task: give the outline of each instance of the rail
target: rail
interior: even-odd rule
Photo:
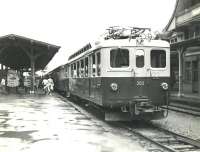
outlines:
[[[160,128],[157,127],[152,124],[147,123],[147,126],[149,127],[143,128],[138,128],[136,129],[126,125],[125,128],[137,135],[153,143],[161,148],[160,150],[166,150],[172,152],[187,152],[191,151],[200,152],[200,142],[190,138],[183,136],[167,130]]]

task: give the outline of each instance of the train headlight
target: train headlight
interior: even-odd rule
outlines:
[[[117,91],[118,89],[118,84],[116,83],[111,83],[110,86],[113,91]]]
[[[162,89],[164,90],[168,90],[168,84],[166,82],[162,82],[161,85]]]

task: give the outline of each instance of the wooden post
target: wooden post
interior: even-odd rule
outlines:
[[[31,92],[29,93],[34,93],[34,85],[35,81],[34,83],[35,79],[35,63],[34,52],[33,43],[35,42],[31,41],[30,44],[31,42],[31,46],[30,51],[23,47],[23,45],[18,44],[19,47],[26,53],[29,58],[31,66]]]
[[[4,73],[5,72],[6,73],[5,82],[5,90],[8,91],[7,82],[7,77],[8,71],[8,67],[6,65]]]
[[[35,93],[35,87],[34,89],[35,83],[35,61],[34,57],[32,57],[30,58],[31,66],[31,75],[32,79],[31,88],[32,93]]]

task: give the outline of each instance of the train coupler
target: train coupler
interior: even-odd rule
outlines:
[[[131,115],[132,116],[141,114],[140,113],[140,112],[137,107],[137,104],[134,102],[130,102],[129,105],[129,111]]]

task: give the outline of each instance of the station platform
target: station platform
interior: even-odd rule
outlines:
[[[200,109],[200,96],[199,94],[191,93],[185,93],[180,96],[179,97],[178,92],[171,92],[170,95],[170,102],[172,103],[176,102],[175,103],[183,104],[195,107],[199,107]]]
[[[72,102],[61,96],[55,93],[51,95],[46,95],[41,91],[34,94],[20,94],[16,93],[4,94],[0,94],[0,152],[37,152],[44,151],[53,152],[57,151],[62,152],[70,151],[77,152],[119,152],[124,151],[128,152],[137,151],[144,152],[146,151],[139,142],[139,140],[133,139],[132,134],[121,129],[111,127],[103,121],[97,120],[91,116],[74,106]]]

